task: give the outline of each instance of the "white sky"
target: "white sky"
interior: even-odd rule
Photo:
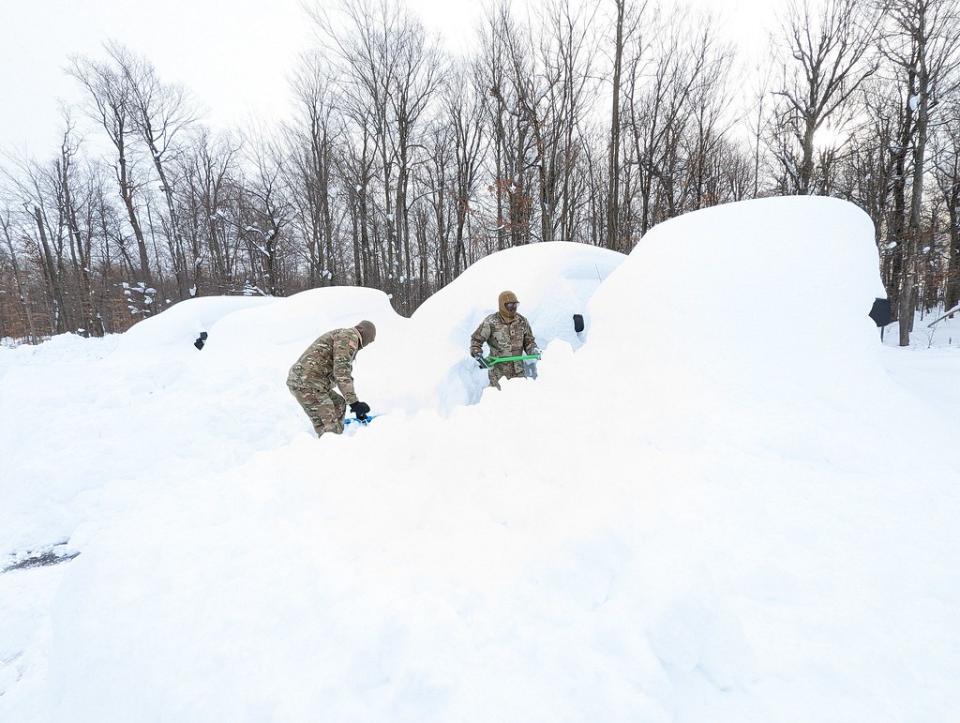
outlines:
[[[206,111],[202,119],[214,127],[240,126],[258,119],[270,124],[285,116],[289,96],[287,79],[301,51],[310,47],[312,29],[297,0],[19,0],[0,0],[0,151],[48,156],[56,150],[61,126],[60,102],[75,103],[80,97],[76,84],[63,70],[71,53],[98,55],[105,40],[117,40],[154,62],[162,79],[185,84]],[[688,0],[687,5],[716,13],[725,36],[741,48],[749,66],[766,54],[766,39],[785,0]],[[409,7],[419,16],[430,32],[438,33],[447,49],[456,52],[472,45],[484,5],[483,0],[408,0]],[[520,12],[539,0],[515,0]],[[602,6],[613,6],[613,0],[600,0]],[[339,0],[319,0],[335,6]]]

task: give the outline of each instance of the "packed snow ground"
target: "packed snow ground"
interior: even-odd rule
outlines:
[[[408,320],[395,316],[383,294],[363,289],[324,289],[281,300],[199,299],[179,305],[122,336],[102,340],[56,339],[38,348],[0,349],[1,552],[11,563],[52,545],[80,555],[61,565],[0,573],[0,721],[79,721],[945,721],[955,715],[960,663],[960,547],[955,405],[960,402],[960,351],[882,348],[866,311],[881,290],[870,222],[854,207],[829,199],[768,199],[694,213],[654,228],[626,260],[596,249],[550,245],[514,250],[477,265]],[[286,367],[318,332],[362,318],[378,323],[378,342],[358,356],[355,379],[362,398],[387,414],[365,429],[318,440],[283,385]],[[465,360],[468,333],[511,285],[546,350],[536,382],[517,380],[481,394],[483,375]],[[581,312],[589,319],[585,335],[574,335],[569,315]],[[211,335],[202,353],[191,346],[200,329]]]

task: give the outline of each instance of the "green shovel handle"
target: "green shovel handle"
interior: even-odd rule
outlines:
[[[534,355],[521,355],[501,357],[493,357],[493,356],[485,358],[484,361],[489,368],[499,364],[519,361],[536,360],[540,360],[540,355],[536,354]]]

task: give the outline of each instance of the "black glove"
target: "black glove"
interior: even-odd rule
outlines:
[[[350,409],[358,419],[365,419],[370,410],[369,405],[361,401],[357,401],[349,405]]]
[[[483,369],[487,369],[488,366],[483,357],[481,353],[476,353],[473,358],[477,361],[479,366]]]

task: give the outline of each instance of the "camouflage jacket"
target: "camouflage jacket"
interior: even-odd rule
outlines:
[[[312,343],[291,368],[287,380],[288,386],[304,389],[327,391],[338,386],[348,405],[358,401],[352,376],[352,365],[357,352],[360,347],[360,334],[355,328],[341,328],[325,333]]]
[[[507,323],[498,312],[486,317],[471,336],[470,355],[475,356],[482,351],[482,345],[487,342],[492,356],[513,356],[531,352],[536,346],[536,342],[528,320],[520,314],[516,315],[514,319]],[[514,363],[522,368],[522,362]]]

